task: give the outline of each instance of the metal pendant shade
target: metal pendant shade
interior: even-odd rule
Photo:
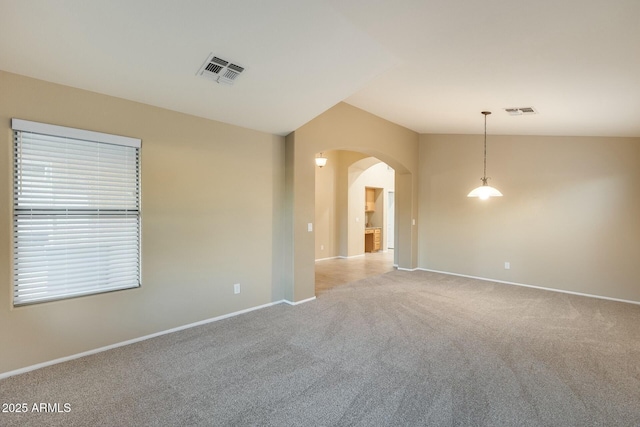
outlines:
[[[487,151],[486,134],[486,121],[487,115],[492,113],[484,110],[482,113],[485,119],[484,126],[484,173],[481,179],[482,185],[476,188],[469,193],[466,197],[477,197],[481,199],[481,200],[485,200],[491,197],[500,197],[504,195],[501,192],[495,188],[488,185],[487,182],[489,178],[486,175],[486,155]]]

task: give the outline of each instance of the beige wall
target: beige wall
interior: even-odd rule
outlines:
[[[341,102],[287,136],[287,156],[293,159],[292,183],[294,188],[287,201],[287,227],[292,236],[293,263],[285,279],[286,286],[292,288],[294,302],[312,298],[315,294],[314,284],[315,234],[308,231],[308,223],[315,223],[315,169],[314,157],[321,151],[337,150],[358,151],[377,158],[392,166],[396,171],[396,198],[399,245],[395,252],[400,267],[411,268],[417,264],[417,226],[412,225],[411,218],[417,218],[418,176],[418,134],[359,109]]]
[[[335,256],[349,256],[350,232],[352,228],[350,219],[349,208],[351,201],[349,200],[351,191],[350,184],[350,166],[357,162],[367,158],[372,159],[367,155],[362,153],[350,151],[340,150],[337,161],[340,165],[336,179],[338,180],[337,187],[336,203],[337,207],[336,217],[337,229],[338,233],[336,237],[339,243],[339,251]]]
[[[339,243],[340,233],[339,213],[340,167],[339,159],[341,151],[329,151],[322,154],[328,159],[326,165],[322,168],[316,167],[315,174],[315,259],[333,258],[340,255]]]
[[[484,201],[466,198],[467,193],[480,184],[482,173],[482,135],[422,135],[420,139],[420,227],[419,266],[424,268],[640,302],[640,138],[488,136],[488,174],[492,179],[488,182],[503,192],[504,197]],[[510,262],[511,270],[504,270],[504,262]]]
[[[0,132],[3,142],[0,152],[0,332],[0,373],[93,349],[278,300],[284,297],[282,282],[285,256],[283,205],[285,195],[284,138],[190,116],[120,99],[0,72]],[[10,121],[11,117],[141,138],[142,228],[142,288],[15,308],[11,302],[12,228],[12,135]],[[241,283],[241,294],[233,295],[233,283]]]

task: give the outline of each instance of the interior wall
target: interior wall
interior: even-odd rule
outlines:
[[[336,256],[349,257],[349,239],[350,225],[353,217],[349,211],[350,202],[349,198],[350,190],[350,182],[349,178],[350,172],[350,166],[370,156],[362,153],[350,151],[341,150],[336,153],[338,153],[338,162],[340,166],[338,173],[337,202],[337,222],[338,226],[337,230],[339,234],[336,236],[339,242],[339,252]]]
[[[466,194],[481,183],[483,154],[482,135],[420,135],[420,227],[419,266],[423,268],[627,300],[640,301],[640,152],[640,138],[509,136],[488,136],[487,175],[493,178],[488,182],[503,193],[504,197],[485,201],[467,198]],[[505,262],[510,262],[510,270],[505,269]]]
[[[340,103],[301,127],[287,137],[287,142],[291,141],[294,147],[289,150],[293,156],[293,190],[287,201],[287,209],[292,209],[288,225],[293,236],[293,270],[288,272],[284,282],[293,287],[294,301],[302,301],[315,296],[315,237],[313,233],[313,226],[315,222],[315,165],[314,158],[317,153],[332,150],[348,150],[361,152],[376,157],[392,166],[398,172],[396,178],[398,238],[401,243],[394,253],[399,266],[403,268],[415,267],[417,260],[417,228],[410,220],[417,218],[418,185],[418,134],[345,103]]]
[[[331,151],[322,153],[327,159],[327,163],[323,168],[316,167],[315,172],[315,260],[337,257],[339,252],[338,219],[338,175],[340,166],[338,161],[339,155],[339,151]]]
[[[284,138],[77,89],[49,83],[0,71],[0,134],[4,140],[0,154],[0,305],[0,340],[3,344],[0,360],[0,373],[67,356],[282,299],[285,242],[284,202],[285,198],[285,153]],[[142,252],[142,286],[137,289],[12,308],[12,134],[9,121],[12,117],[53,124],[141,138]],[[233,295],[233,283],[241,283],[241,294]]]

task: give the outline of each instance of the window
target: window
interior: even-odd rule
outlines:
[[[139,156],[140,140],[131,138],[13,119],[14,141],[14,202],[13,206],[14,268],[13,305],[21,305],[137,287],[140,283],[140,189]]]

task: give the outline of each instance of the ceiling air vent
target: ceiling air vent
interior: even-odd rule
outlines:
[[[237,78],[244,70],[244,68],[236,64],[231,63],[228,61],[220,58],[211,53],[198,71],[197,75],[214,81],[220,83],[232,85]]]
[[[508,113],[513,116],[526,115],[530,115],[537,114],[537,111],[532,107],[520,107],[516,108],[505,108],[504,110]]]

